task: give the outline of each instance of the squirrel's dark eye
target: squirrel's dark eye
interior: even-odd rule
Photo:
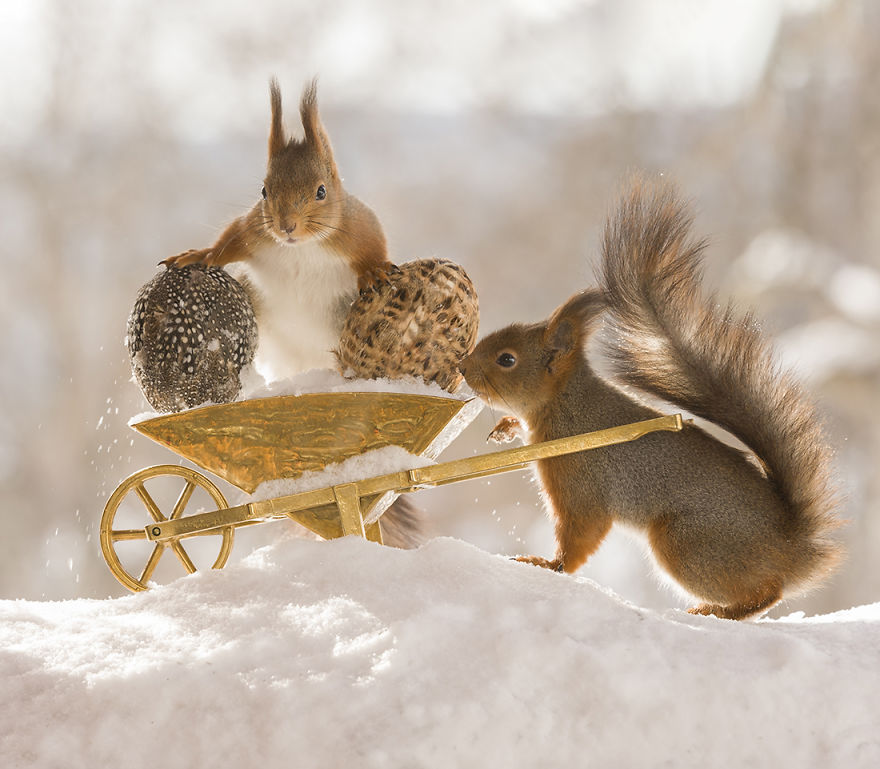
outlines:
[[[318,188],[316,194],[316,200],[324,200],[326,196],[326,187],[322,184]]]
[[[263,199],[267,199],[267,191],[265,186],[263,186],[261,190],[261,194]]]
[[[498,357],[495,362],[500,366],[504,368],[509,368],[513,367],[516,363],[516,357],[509,352],[502,352]]]

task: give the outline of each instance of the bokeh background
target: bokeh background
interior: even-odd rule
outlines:
[[[166,255],[210,244],[224,224],[256,201],[265,167],[269,75],[279,76],[290,109],[307,79],[318,73],[321,108],[348,188],[378,211],[396,261],[438,255],[464,264],[480,292],[484,333],[514,320],[538,320],[590,280],[601,225],[627,174],[638,169],[671,177],[696,204],[698,232],[710,235],[706,282],[758,311],[786,363],[797,368],[822,405],[846,497],[848,562],[830,586],[781,610],[828,611],[880,600],[880,88],[880,4],[871,0],[616,0],[537,0],[428,2],[145,0],[5,0],[0,6],[0,299],[0,554],[0,598],[52,599],[123,595],[101,559],[96,531],[105,500],[121,479],[140,467],[177,458],[128,429],[127,420],[148,408],[131,379],[123,341],[127,316],[137,291]],[[418,493],[436,534],[457,536],[497,553],[552,552],[552,530],[541,512],[537,491],[525,473]],[[637,540],[615,533],[583,572],[643,606],[685,605],[657,582]],[[486,412],[450,450],[450,457],[482,450],[495,415]],[[247,540],[231,556],[247,553]]]

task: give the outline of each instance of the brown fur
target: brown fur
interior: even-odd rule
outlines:
[[[284,128],[281,93],[277,80],[270,81],[271,120],[268,147],[268,163],[264,186],[266,195],[245,214],[228,225],[212,247],[190,250],[164,260],[168,266],[181,266],[195,262],[218,265],[248,260],[260,249],[294,237],[298,242],[318,238],[329,253],[346,259],[358,279],[358,287],[362,290],[386,279],[391,266],[383,230],[373,211],[359,200],[345,191],[334,160],[331,143],[318,113],[316,80],[312,80],[304,89],[300,104],[300,114],[304,135],[304,139],[288,138]],[[316,199],[317,190],[322,184],[327,194],[322,200]]]
[[[224,265],[251,260],[264,249],[275,251],[278,243],[291,236],[302,242],[316,240],[326,254],[328,267],[340,258],[345,259],[362,291],[385,281],[392,266],[388,258],[385,237],[380,223],[371,209],[344,189],[335,162],[329,137],[321,121],[318,109],[316,80],[305,85],[300,103],[300,116],[303,127],[303,139],[288,137],[284,127],[281,92],[277,80],[270,81],[271,118],[268,145],[268,162],[264,185],[266,193],[249,211],[229,224],[212,247],[187,251],[164,260],[169,267],[201,262],[210,265]],[[399,499],[382,518],[390,542],[401,546],[416,544],[419,539],[419,516],[407,502]],[[259,293],[250,290],[259,325],[263,318],[263,303]],[[316,193],[321,184],[327,192],[323,200],[318,200]],[[291,248],[289,258],[296,259],[296,248]],[[328,275],[338,275],[338,270],[328,269]],[[246,277],[242,283],[251,288]],[[291,329],[292,336],[299,329]]]
[[[836,525],[829,456],[812,406],[790,374],[778,371],[750,315],[739,319],[730,306],[719,313],[713,300],[703,298],[698,277],[703,245],[689,239],[690,216],[669,188],[646,192],[639,182],[608,221],[603,244],[602,287],[576,295],[542,323],[510,326],[485,338],[461,367],[467,381],[485,400],[508,409],[526,422],[531,440],[543,441],[649,418],[660,414],[594,372],[583,349],[604,310],[608,311],[615,335],[607,347],[616,375],[623,384],[638,387],[720,425],[742,440],[758,457],[733,449],[692,424],[679,433],[654,433],[627,444],[540,461],[537,470],[556,524],[557,551],[553,560],[530,557],[523,560],[550,568],[574,572],[595,551],[613,522],[621,522],[645,533],[659,566],[701,602],[692,612],[739,619],[765,611],[782,598],[827,576],[838,562],[842,550],[827,535]],[[511,432],[509,421],[498,428],[503,436]]]
[[[408,495],[402,495],[396,500],[383,515],[380,521],[384,544],[393,547],[404,549],[414,548],[424,543],[426,537],[424,524],[425,518],[423,513],[410,499]]]

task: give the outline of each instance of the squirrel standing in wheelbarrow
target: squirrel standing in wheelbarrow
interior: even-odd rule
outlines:
[[[247,212],[229,223],[211,247],[186,251],[162,261],[171,268],[200,263],[211,266],[234,266],[233,273],[246,287],[254,303],[260,335],[257,363],[270,379],[283,379],[313,368],[333,368],[332,349],[336,347],[348,308],[358,294],[387,279],[394,267],[388,257],[384,232],[375,212],[343,188],[326,131],[318,112],[315,80],[305,86],[300,106],[304,138],[289,138],[284,128],[280,88],[274,79],[270,85],[271,116],[267,171],[258,202]]]
[[[191,265],[208,270],[226,267],[241,284],[252,304],[260,336],[254,365],[270,381],[287,379],[312,369],[338,369],[364,378],[419,376],[451,392],[463,381],[456,364],[476,343],[478,317],[477,294],[462,267],[446,260],[428,259],[393,265],[388,256],[385,235],[376,213],[343,187],[328,135],[318,111],[315,79],[306,85],[299,104],[303,138],[289,137],[283,122],[281,92],[276,79],[270,82],[271,119],[268,146],[268,166],[259,198],[250,210],[230,223],[211,247],[185,251],[162,262],[174,271]],[[421,541],[421,518],[402,497],[383,518],[390,543],[407,546]]]
[[[490,437],[509,441],[522,426],[533,443],[654,417],[659,413],[593,370],[584,347],[604,316],[612,329],[606,348],[617,382],[672,403],[729,431],[747,447],[747,452],[727,445],[691,423],[680,433],[657,433],[627,444],[538,461],[538,475],[556,526],[557,551],[552,559],[526,555],[518,560],[558,571],[575,572],[595,550],[616,521],[643,532],[660,567],[699,602],[690,612],[738,620],[764,612],[787,595],[811,587],[831,573],[841,558],[842,548],[828,536],[839,524],[831,475],[831,452],[825,444],[815,410],[791,374],[778,370],[752,316],[741,317],[701,294],[700,273],[704,243],[691,239],[689,212],[668,186],[650,188],[638,181],[605,226],[599,287],[576,294],[541,323],[510,326],[483,339],[461,367],[469,386],[491,405],[511,410],[515,416],[503,419]]]

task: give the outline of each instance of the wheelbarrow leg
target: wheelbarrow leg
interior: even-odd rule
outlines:
[[[363,524],[364,511],[361,506],[360,492],[357,483],[336,485],[333,489],[343,529],[343,536],[350,534],[356,534],[379,544],[384,544],[380,523],[377,519],[373,524]],[[370,513],[379,498],[373,498],[367,505],[366,513]]]
[[[368,540],[375,542],[379,544],[384,544],[380,524],[378,520],[373,523],[365,526],[365,533]]]
[[[341,521],[343,536],[354,534],[362,537],[366,537],[360,503],[360,497],[357,483],[352,483],[335,485],[333,489]]]

